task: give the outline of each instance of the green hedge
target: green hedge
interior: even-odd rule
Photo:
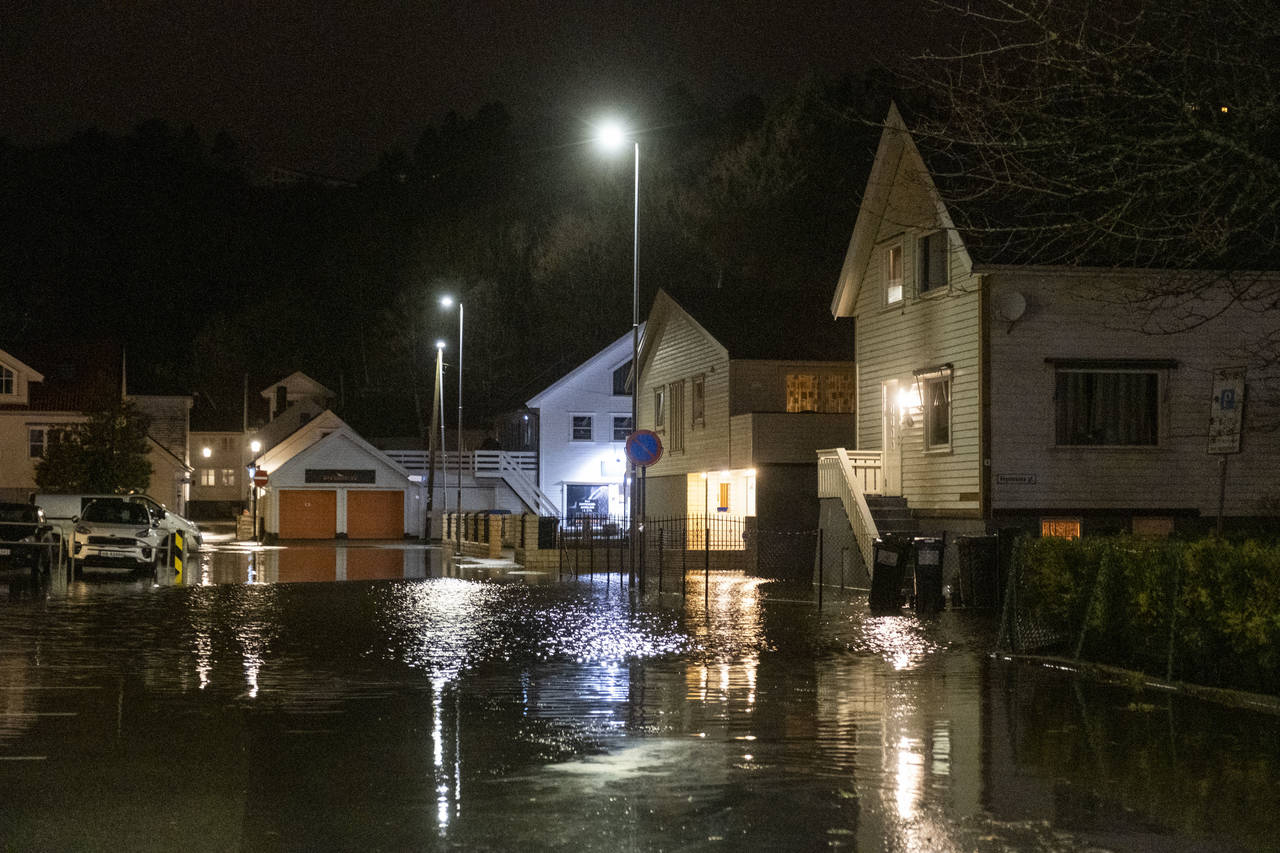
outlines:
[[[1190,543],[1119,537],[1073,539],[1024,539],[1017,546],[1015,564],[1019,570],[1015,601],[1021,619],[1062,638],[1062,650],[1073,654],[1083,632],[1082,657],[1092,661],[1121,666],[1164,677],[1172,662],[1172,677],[1184,681],[1280,694],[1280,547],[1251,541],[1239,543],[1205,540]]]

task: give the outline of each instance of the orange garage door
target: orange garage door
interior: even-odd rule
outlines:
[[[404,492],[400,490],[347,490],[347,536],[352,539],[398,539],[404,536]]]
[[[336,490],[280,490],[279,495],[279,537],[283,539],[331,539],[336,537]]]

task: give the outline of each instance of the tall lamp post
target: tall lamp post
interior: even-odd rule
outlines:
[[[458,330],[458,376],[457,437],[457,491],[455,513],[461,516],[463,433],[463,344],[464,310],[462,301],[446,295],[441,298],[440,303],[445,308],[451,307],[456,301],[459,321]],[[457,552],[461,555],[462,547],[462,538],[460,524],[455,523]]]
[[[634,160],[633,228],[632,336],[633,340],[632,361],[631,428],[634,432],[638,427],[638,404],[639,367],[638,360],[639,328],[638,245],[639,190],[640,170],[640,148],[638,140],[631,136]],[[624,145],[630,135],[628,131],[619,121],[608,121],[600,127],[597,137],[600,144],[608,150],[618,150]],[[637,519],[637,488],[636,465],[630,462],[628,468],[631,480],[630,524],[634,566],[635,538],[638,532]],[[643,518],[643,507],[638,514]]]

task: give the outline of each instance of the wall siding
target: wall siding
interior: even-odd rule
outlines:
[[[1234,309],[1190,332],[1147,336],[1135,331],[1123,313],[1085,297],[1083,290],[1101,285],[1118,289],[1134,281],[1133,275],[1023,272],[992,275],[990,285],[994,305],[1004,293],[1019,292],[1028,304],[1023,316],[1012,324],[994,321],[990,347],[992,374],[992,503],[995,510],[1071,508],[1193,509],[1207,515],[1217,514],[1219,458],[1206,452],[1213,369],[1250,363],[1239,349],[1243,342],[1274,328],[1274,318]],[[1055,369],[1045,358],[1176,359],[1178,367],[1162,372],[1159,447],[1153,448],[1058,447],[1055,443]],[[1257,398],[1260,374],[1250,373],[1243,452],[1229,459],[1225,514],[1240,516],[1260,513],[1259,498],[1280,493],[1280,434],[1259,428]],[[1013,483],[1010,475],[1034,475],[1035,483]]]
[[[913,370],[950,362],[953,366],[950,452],[924,452],[923,417],[916,418],[915,427],[904,427],[901,453],[902,491],[914,509],[937,514],[956,513],[968,516],[980,510],[981,468],[980,368],[980,280],[969,272],[967,259],[955,235],[951,235],[948,288],[919,295],[916,288],[917,238],[938,228],[939,216],[920,183],[900,176],[895,179],[893,200],[881,226],[854,312],[858,319],[856,345],[859,379],[858,446],[864,449],[883,449],[881,401],[881,383],[893,379],[908,387],[913,381]],[[898,241],[903,247],[904,300],[891,306],[885,306],[884,249]]]

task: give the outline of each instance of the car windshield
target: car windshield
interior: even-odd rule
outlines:
[[[138,525],[150,525],[151,518],[145,506],[120,500],[98,500],[90,503],[84,510],[82,520],[90,522]]]

